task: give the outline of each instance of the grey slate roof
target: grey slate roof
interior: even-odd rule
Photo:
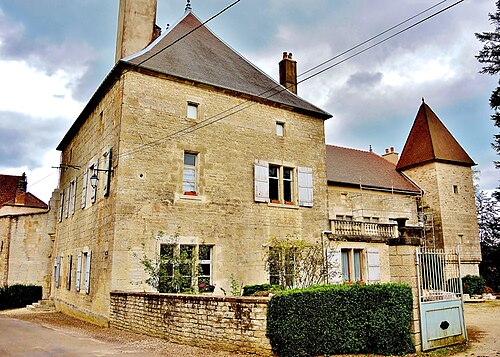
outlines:
[[[339,184],[345,184],[351,186],[359,186],[360,184],[365,188],[376,188],[414,193],[419,193],[420,189],[401,174],[396,171],[396,166],[382,157],[372,152],[364,151],[336,146],[326,145],[326,156],[327,178],[328,182]]]
[[[207,27],[202,26],[170,47],[166,48],[185,34],[201,25],[201,21],[189,10],[178,23],[144,50],[122,60],[128,63],[161,73],[247,94],[299,109],[317,117],[328,119],[331,115],[287,90],[270,77],[256,67],[217,37]]]

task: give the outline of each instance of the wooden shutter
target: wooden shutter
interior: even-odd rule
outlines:
[[[66,286],[69,291],[71,287],[71,282],[72,264],[72,255],[68,255],[68,264],[67,281],[67,286]]]
[[[76,199],[77,185],[77,181],[76,179],[72,181],[72,187],[71,204],[71,214],[74,215],[76,207]]]
[[[82,181],[82,194],[81,207],[82,209],[85,208],[86,204],[87,191],[88,177],[88,171],[89,170],[85,169],[83,174]]]
[[[65,190],[61,191],[60,196],[59,208],[58,215],[58,221],[60,222],[62,221],[64,205],[64,191]]]
[[[105,167],[106,171],[104,173],[104,183],[103,194],[106,198],[109,194],[109,189],[111,177],[110,172],[111,172],[112,162],[112,152],[111,148],[109,148],[104,155],[105,157]]]
[[[312,207],[313,205],[313,187],[312,168],[302,167],[298,167],[298,198],[299,206]]]
[[[77,256],[76,279],[75,286],[76,284],[76,291],[80,291],[81,277],[82,258],[82,254],[80,251]]]
[[[71,185],[68,185],[66,189],[65,197],[64,214],[65,218],[67,218],[69,214],[70,201],[71,195]]]
[[[56,259],[55,279],[55,281],[56,288],[59,288],[60,286],[60,281],[61,263],[61,256],[57,256]]]
[[[90,280],[91,262],[91,252],[90,250],[87,254],[86,264],[85,279],[84,285],[86,294],[87,293],[88,295],[90,291]]]
[[[368,248],[367,251],[367,257],[368,279],[368,283],[378,283],[381,281],[380,258],[379,250],[375,248]]]
[[[328,283],[333,284],[342,283],[341,259],[341,252],[340,248],[327,248],[327,263],[328,279]]]
[[[256,160],[254,167],[254,179],[255,185],[254,200],[257,202],[269,202],[269,166],[268,162],[260,160]]]

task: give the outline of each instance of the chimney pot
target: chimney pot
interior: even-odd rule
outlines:
[[[288,55],[288,59],[292,59],[292,54],[291,51]]]
[[[387,154],[389,153],[389,149],[386,148],[385,151],[386,155]]]
[[[391,153],[395,152],[394,151],[394,147],[391,147],[390,150]]]
[[[283,52],[283,59],[286,59],[288,56],[287,52]]]

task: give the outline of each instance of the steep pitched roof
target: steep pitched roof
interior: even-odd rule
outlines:
[[[278,103],[298,109],[320,118],[329,119],[331,115],[287,90],[231,48],[204,26],[198,28],[202,23],[191,11],[187,11],[184,17],[171,29],[160,37],[144,50],[123,60],[124,62],[169,75],[202,83],[217,87],[234,91]],[[189,32],[194,31],[171,46],[170,45]]]
[[[396,166],[377,154],[370,152],[336,146],[326,145],[326,154],[327,180],[332,183],[352,185],[360,186],[360,184],[365,188],[376,188],[392,190],[401,192],[402,191],[410,193],[419,193],[420,189],[412,183],[396,170]]]
[[[428,105],[424,102],[422,102],[403,150],[397,166],[399,171],[409,168],[426,164],[432,162],[442,162],[456,164],[464,166],[472,166],[476,165]]]
[[[3,204],[4,206],[13,205],[21,205],[26,207],[47,209],[48,205],[44,202],[32,194],[28,192],[27,192],[15,197],[8,201]],[[19,202],[23,202],[22,204],[16,203],[16,201]]]

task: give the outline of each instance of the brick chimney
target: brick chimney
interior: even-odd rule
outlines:
[[[20,180],[18,182],[16,190],[16,196],[14,200],[14,204],[24,205],[25,204],[27,185],[26,173],[23,173]]]
[[[394,147],[390,147],[390,149],[385,149],[385,154],[382,155],[382,157],[395,165],[398,163],[399,158],[399,154],[394,151]]]
[[[133,54],[147,47],[158,35],[158,28],[155,23],[156,22],[157,0],[120,0],[119,5],[118,25],[116,46],[115,63],[123,58]]]
[[[293,93],[297,94],[297,62],[292,59],[292,53],[283,52],[283,59],[279,63],[279,68],[280,84],[286,88]]]

